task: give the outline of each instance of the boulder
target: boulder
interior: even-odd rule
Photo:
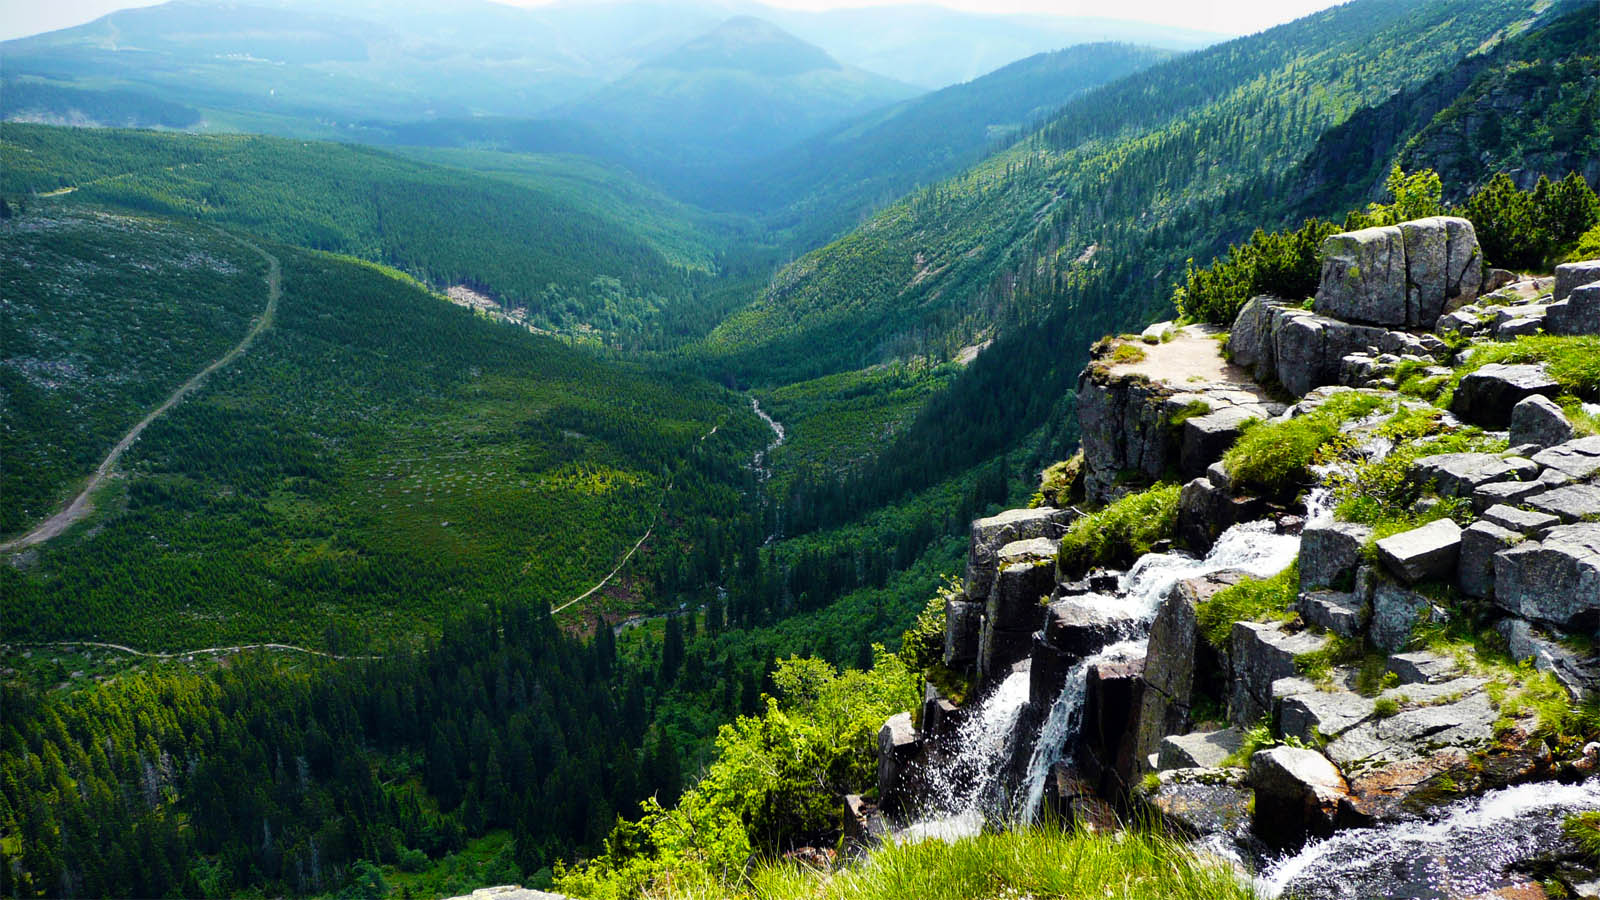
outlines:
[[[1079,762],[1085,776],[1104,797],[1125,795],[1132,787],[1140,764],[1135,757],[1137,721],[1144,687],[1144,658],[1093,663],[1087,667],[1083,710],[1079,736]]]
[[[864,845],[875,845],[881,843],[892,831],[876,805],[865,800],[861,795],[851,794],[844,797],[841,830],[844,836],[848,839]]]
[[[887,809],[897,808],[900,787],[906,768],[916,756],[920,748],[920,736],[914,728],[910,712],[902,712],[890,717],[880,729],[878,736],[878,774],[877,783],[881,805]]]
[[[1528,498],[1525,502],[1536,511],[1554,516],[1566,523],[1600,520],[1600,486],[1589,484],[1574,484],[1539,493]]]
[[[1540,452],[1532,458],[1533,462],[1566,476],[1573,480],[1584,480],[1600,474],[1600,436],[1591,436],[1568,441]]]
[[[1591,284],[1574,289],[1566,299],[1548,306],[1545,321],[1545,331],[1557,335],[1591,335],[1600,334],[1600,285]]]
[[[1369,639],[1374,646],[1388,652],[1400,650],[1406,645],[1416,625],[1429,621],[1432,604],[1427,598],[1389,582],[1383,582],[1377,588],[1374,595],[1372,620],[1369,629]]]
[[[960,709],[951,701],[942,696],[937,688],[930,683],[924,682],[924,699],[921,711],[920,730],[923,735],[933,737],[942,735],[954,728]]]
[[[1494,524],[1520,535],[1527,535],[1560,523],[1560,519],[1556,515],[1500,504],[1487,508],[1482,514],[1482,521]]]
[[[1490,268],[1480,287],[1481,293],[1486,294],[1492,293],[1518,281],[1520,277],[1514,272],[1500,268]]]
[[[1495,554],[1495,602],[1503,609],[1517,617],[1551,623],[1560,628],[1590,630],[1600,623],[1600,522],[1553,526],[1542,541],[1527,541]]]
[[[1327,837],[1333,833],[1340,802],[1348,795],[1348,787],[1338,768],[1325,757],[1313,750],[1280,746],[1259,751],[1252,756],[1249,767],[1248,782],[1255,791],[1254,831],[1262,840],[1279,849],[1297,848],[1309,837]]]
[[[1523,539],[1522,535],[1486,518],[1472,524],[1462,532],[1456,575],[1456,581],[1462,592],[1472,597],[1484,598],[1494,593],[1495,557],[1497,553],[1515,545]],[[1509,509],[1509,507],[1497,506],[1492,509]]]
[[[1556,268],[1552,300],[1559,301],[1566,299],[1578,287],[1600,282],[1600,259],[1559,264]]]
[[[1407,325],[1407,287],[1405,242],[1401,229],[1394,226],[1383,226],[1332,235],[1323,241],[1321,278],[1313,309],[1319,314],[1352,322],[1391,326]]]
[[[1547,489],[1551,486],[1537,480],[1532,482],[1514,481],[1492,482],[1476,488],[1472,495],[1474,508],[1481,512],[1498,505],[1514,504],[1522,502],[1526,498]]]
[[[1276,378],[1285,389],[1297,396],[1303,396],[1315,388],[1339,384],[1342,358],[1371,345],[1386,333],[1384,329],[1359,325],[1298,310],[1285,309],[1278,315],[1274,343],[1277,367]]]
[[[1397,676],[1401,684],[1436,684],[1449,680],[1459,672],[1459,664],[1452,658],[1427,651],[1417,651],[1409,653],[1398,653],[1391,656],[1388,661],[1388,670]]]
[[[1475,233],[1470,221],[1457,217],[1438,216],[1399,223],[1404,243],[1407,287],[1406,304],[1406,324],[1410,327],[1428,327],[1453,303],[1457,305],[1475,299],[1482,280]]]
[[[1553,397],[1560,393],[1560,385],[1547,374],[1540,364],[1487,364],[1463,377],[1452,399],[1451,410],[1463,420],[1488,427],[1503,428],[1508,427],[1513,407],[1527,397],[1538,395]]]
[[[1160,772],[1153,786],[1140,792],[1141,799],[1160,814],[1163,822],[1175,832],[1196,839],[1219,834],[1234,840],[1244,837],[1249,825],[1255,792],[1244,784],[1246,773],[1245,769],[1174,769]]]
[[[1442,453],[1420,458],[1413,466],[1407,477],[1414,483],[1420,485],[1434,484],[1441,496],[1467,498],[1473,497],[1477,489],[1486,484],[1504,481],[1530,481],[1538,475],[1539,467],[1530,460],[1515,457],[1503,458],[1494,453]]]
[[[1284,736],[1293,736],[1306,743],[1315,746],[1334,739],[1373,716],[1375,711],[1375,701],[1348,690],[1322,690],[1310,685],[1310,690],[1294,689],[1278,702],[1278,730]],[[1303,685],[1303,680],[1292,679],[1288,680]],[[1275,692],[1281,691],[1281,687],[1275,686]]]
[[[952,669],[964,669],[975,662],[978,651],[984,604],[960,599],[946,600],[946,628],[943,660]]]
[[[1243,432],[1248,423],[1263,419],[1261,409],[1251,406],[1227,406],[1209,413],[1184,420],[1181,431],[1179,461],[1181,473],[1186,476],[1203,473],[1227,451]]]
[[[1366,605],[1353,593],[1320,590],[1300,593],[1296,606],[1307,623],[1327,630],[1343,637],[1354,637],[1361,632],[1367,617]]]
[[[1249,300],[1240,309],[1230,330],[1227,347],[1232,362],[1251,371],[1259,382],[1275,377],[1277,371],[1274,335],[1277,310],[1286,305],[1285,301],[1266,296],[1259,296]]]
[[[1194,479],[1185,484],[1180,493],[1176,535],[1182,545],[1198,553],[1207,552],[1224,531],[1233,525],[1258,519],[1264,514],[1265,502],[1262,498],[1251,496],[1233,496],[1228,489],[1220,487],[1208,476]]]
[[[1230,643],[1230,660],[1233,670],[1229,701],[1229,722],[1242,727],[1250,727],[1271,711],[1273,702],[1272,685],[1276,680],[1297,675],[1296,656],[1322,649],[1328,642],[1327,636],[1305,632],[1290,634],[1277,625],[1240,621],[1233,624]]]
[[[1534,444],[1541,448],[1547,448],[1563,443],[1573,437],[1574,429],[1559,406],[1547,397],[1536,395],[1522,400],[1513,407],[1509,428],[1510,445]]]
[[[1043,631],[1044,641],[1075,658],[1080,659],[1093,655],[1121,638],[1132,623],[1126,614],[1114,612],[1117,600],[1098,594],[1086,594],[1067,597],[1050,603],[1046,610]]]
[[[1074,511],[1040,507],[1042,508],[1006,510],[992,517],[977,519],[970,525],[968,559],[964,587],[969,600],[980,603],[986,600],[996,574],[998,553],[1003,547],[1016,541],[1042,537],[1059,539],[1078,514]]]
[[[1531,661],[1537,670],[1552,672],[1573,699],[1581,698],[1587,691],[1593,691],[1600,682],[1600,662],[1593,657],[1585,658],[1537,629],[1524,619],[1508,618],[1497,623],[1496,630],[1507,642],[1508,654],[1516,661]]]
[[[1135,739],[1135,755],[1141,765],[1158,752],[1163,737],[1187,729],[1198,670],[1202,675],[1219,667],[1213,652],[1200,638],[1197,628],[1197,607],[1217,592],[1240,581],[1241,573],[1224,572],[1178,582],[1165,596],[1151,626],[1147,646],[1144,674],[1145,688],[1142,692]]]
[[[1015,542],[1007,545],[998,556],[1000,565],[986,603],[980,634],[978,665],[980,678],[986,680],[1027,655],[1033,634],[1044,623],[1045,601],[1055,587],[1055,563],[1052,557],[1035,555],[1034,551],[1043,548],[1028,542]]]
[[[1461,529],[1450,519],[1440,519],[1418,528],[1379,540],[1376,545],[1379,557],[1387,569],[1409,585],[1425,580],[1449,578],[1455,573],[1461,540]]]
[[[1363,549],[1372,536],[1372,530],[1366,526],[1348,522],[1325,521],[1307,524],[1303,530],[1300,557],[1300,590],[1307,591],[1323,588],[1348,588],[1361,561]]]
[[[1194,768],[1214,769],[1221,767],[1227,758],[1241,749],[1243,745],[1243,733],[1234,727],[1212,731],[1169,736],[1163,739],[1159,752],[1157,766],[1159,770]]]

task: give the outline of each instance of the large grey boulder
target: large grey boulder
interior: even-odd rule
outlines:
[[[1376,545],[1379,558],[1388,570],[1408,584],[1414,584],[1424,580],[1448,578],[1454,574],[1461,540],[1461,528],[1449,519],[1440,519],[1418,528],[1379,540]]]
[[[1328,636],[1305,632],[1290,634],[1277,625],[1238,621],[1233,624],[1230,643],[1230,660],[1233,670],[1229,701],[1229,722],[1242,727],[1250,727],[1272,710],[1273,698],[1272,688],[1274,681],[1297,675],[1296,657],[1325,648]]]
[[[1303,531],[1300,556],[1300,590],[1308,591],[1324,588],[1347,588],[1347,583],[1353,581],[1356,569],[1361,562],[1363,549],[1372,536],[1372,529],[1363,525],[1332,520],[1307,524]]]
[[[1006,510],[994,516],[973,521],[970,525],[968,559],[964,585],[967,598],[980,604],[986,600],[995,576],[999,551],[1007,545],[1017,541],[1041,537],[1059,539],[1077,515],[1074,511],[1042,507],[1040,508]]]
[[[1320,314],[1352,322],[1389,326],[1407,325],[1407,286],[1405,241],[1401,229],[1394,226],[1383,226],[1332,235],[1322,245],[1322,271],[1314,308]]]
[[[1221,767],[1228,757],[1240,750],[1243,744],[1243,733],[1234,727],[1213,731],[1169,736],[1163,739],[1158,755],[1157,770],[1193,768],[1215,769]]]
[[[1600,282],[1600,259],[1559,264],[1556,268],[1552,299],[1556,301],[1564,300],[1578,287]]]
[[[1481,285],[1482,275],[1477,241],[1472,223],[1464,218],[1439,216],[1402,222],[1397,227],[1401,230],[1404,242],[1407,286],[1406,323],[1409,327],[1430,327],[1442,313],[1475,299]]]
[[[1254,406],[1226,406],[1204,415],[1190,417],[1183,422],[1180,440],[1179,470],[1185,475],[1202,473],[1214,462],[1218,461],[1241,435],[1248,423],[1263,420],[1263,410]]]
[[[1252,756],[1249,767],[1248,782],[1255,790],[1254,832],[1264,841],[1277,848],[1296,848],[1309,837],[1327,837],[1333,833],[1340,802],[1348,796],[1348,786],[1338,768],[1323,755],[1313,750],[1281,746],[1259,751]]]
[[[1600,520],[1600,486],[1589,484],[1573,484],[1536,494],[1524,501],[1536,511],[1555,516],[1565,523]]]
[[[1310,685],[1311,690],[1295,689],[1285,691],[1279,702],[1278,713],[1279,732],[1286,736],[1293,736],[1310,745],[1317,745],[1335,738],[1372,717],[1375,712],[1375,701],[1348,690],[1322,690]],[[1288,682],[1304,684],[1298,679],[1292,679]]]
[[[1233,525],[1261,518],[1266,504],[1264,499],[1249,495],[1234,495],[1228,488],[1218,485],[1217,479],[1209,475],[1188,481],[1180,491],[1176,531],[1177,539],[1189,549],[1200,554],[1209,551],[1221,534]]]
[[[1459,673],[1460,668],[1456,660],[1450,657],[1426,651],[1417,651],[1409,653],[1398,653],[1391,656],[1388,662],[1388,670],[1394,673],[1401,684],[1438,684],[1449,680]]]
[[[1379,327],[1359,325],[1299,310],[1284,309],[1278,312],[1274,344],[1276,363],[1276,378],[1285,389],[1296,396],[1303,396],[1315,388],[1340,383],[1342,359],[1380,341],[1387,331]]]
[[[1046,545],[1025,541],[1006,545],[996,557],[999,567],[987,599],[980,633],[978,669],[981,680],[987,680],[1027,655],[1034,634],[1044,622],[1045,601],[1055,587],[1055,560],[1042,552]]]
[[[1568,441],[1540,452],[1531,459],[1539,465],[1554,470],[1575,480],[1588,479],[1600,473],[1600,436],[1591,436]]]
[[[1369,639],[1374,646],[1387,652],[1394,652],[1404,648],[1417,625],[1427,622],[1431,617],[1432,604],[1426,597],[1389,582],[1382,582],[1374,591],[1373,610],[1369,631]]]
[[[1600,616],[1600,522],[1555,526],[1542,541],[1527,541],[1495,555],[1495,602],[1516,617],[1547,622],[1566,629],[1594,629]]]
[[[1530,460],[1516,457],[1502,458],[1494,453],[1468,453],[1439,454],[1420,458],[1413,466],[1408,476],[1414,483],[1424,485],[1433,482],[1441,496],[1469,498],[1483,485],[1503,481],[1530,481],[1538,475],[1539,467]]]
[[[1354,637],[1361,632],[1367,618],[1366,603],[1352,593],[1324,590],[1302,592],[1298,597],[1297,608],[1307,623],[1327,630],[1343,637]]]
[[[1276,376],[1275,325],[1279,310],[1286,305],[1286,301],[1266,296],[1259,296],[1249,300],[1239,311],[1230,330],[1227,345],[1230,358],[1233,363],[1249,370],[1258,381],[1265,381]]]
[[[945,605],[946,626],[943,658],[946,665],[954,669],[963,669],[975,663],[978,651],[984,604],[962,599],[949,599]]]
[[[1178,582],[1166,595],[1152,623],[1148,639],[1144,672],[1145,684],[1135,730],[1135,757],[1142,765],[1158,751],[1163,737],[1186,730],[1193,702],[1197,668],[1213,654],[1198,634],[1197,611],[1200,604],[1242,578],[1242,573],[1224,572]]]
[[[1566,299],[1548,306],[1545,321],[1546,332],[1557,335],[1591,335],[1600,334],[1600,284],[1591,284],[1574,289]]]
[[[1510,423],[1509,439],[1512,446],[1534,444],[1542,448],[1552,447],[1571,439],[1575,430],[1559,405],[1545,396],[1537,395],[1522,400],[1513,407]]]
[[[878,734],[878,772],[877,783],[881,807],[888,809],[897,808],[900,799],[899,792],[906,769],[920,750],[920,736],[914,726],[910,712],[901,712],[887,719]]]
[[[1090,594],[1067,597],[1050,603],[1046,610],[1043,637],[1049,644],[1075,658],[1080,659],[1094,654],[1120,639],[1133,624],[1128,615],[1114,612],[1116,601],[1098,594]]]
[[[1140,787],[1140,797],[1160,814],[1164,823],[1175,832],[1197,839],[1212,835],[1222,835],[1235,840],[1246,838],[1249,827],[1254,791],[1244,785],[1246,773],[1244,769],[1174,769],[1160,772],[1152,785]]]
[[[1518,364],[1512,365],[1492,363],[1485,365],[1462,378],[1452,399],[1451,410],[1467,422],[1495,428],[1507,428],[1514,405],[1531,396],[1538,395],[1553,397],[1560,393],[1560,385],[1547,374],[1540,364]]]
[[[1496,554],[1523,541],[1522,535],[1486,518],[1473,523],[1462,532],[1456,576],[1457,585],[1468,596],[1482,598],[1490,596],[1494,591],[1495,561]],[[1511,509],[1498,505],[1494,510]]]
[[[1527,535],[1560,523],[1560,519],[1556,516],[1546,513],[1501,504],[1490,507],[1482,512],[1481,521],[1494,524],[1519,535]]]

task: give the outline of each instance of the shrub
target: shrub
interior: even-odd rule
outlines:
[[[902,636],[899,655],[909,671],[918,673],[926,671],[941,660],[943,652],[947,601],[962,594],[961,582],[953,576],[946,575],[942,585],[927,602],[924,608]]]
[[[1311,479],[1310,468],[1322,447],[1340,434],[1341,426],[1347,421],[1365,416],[1381,407],[1385,401],[1374,395],[1356,392],[1334,394],[1313,412],[1294,418],[1257,425],[1247,430],[1224,456],[1225,467],[1234,478],[1244,484],[1274,496],[1290,494]]]
[[[1175,533],[1180,486],[1175,484],[1159,484],[1144,491],[1123,497],[1104,508],[1075,521],[1061,541],[1057,557],[1058,571],[1066,578],[1078,577],[1094,566],[1126,566],[1151,549],[1156,542],[1170,538]]]
[[[1388,697],[1376,699],[1374,706],[1374,715],[1380,718],[1388,718],[1396,715],[1399,711],[1399,704],[1396,699]]]
[[[1542,176],[1532,193],[1518,189],[1507,174],[1497,173],[1483,188],[1471,195],[1459,211],[1472,221],[1488,264],[1521,269],[1540,269],[1574,245],[1600,222],[1600,199],[1582,178],[1574,172],[1555,184]]]
[[[1253,296],[1268,294],[1293,300],[1308,297],[1315,293],[1320,277],[1320,245],[1326,237],[1341,230],[1338,225],[1310,218],[1298,230],[1270,233],[1257,228],[1248,243],[1231,246],[1225,255],[1203,268],[1196,267],[1192,258],[1187,265],[1184,284],[1175,291],[1174,302],[1183,318],[1226,326],[1231,325],[1240,308]]]
[[[1234,621],[1285,621],[1293,618],[1292,608],[1298,593],[1299,578],[1297,562],[1271,578],[1263,579],[1248,578],[1215,594],[1197,609],[1197,620],[1200,631],[1209,645],[1226,651]]]

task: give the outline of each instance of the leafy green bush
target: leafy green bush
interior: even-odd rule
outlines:
[[[953,576],[946,575],[943,585],[930,599],[909,628],[903,633],[899,655],[909,670],[915,672],[923,672],[942,660],[945,625],[945,613],[947,601],[962,594],[961,582]]]
[[[675,807],[668,808],[652,799],[642,804],[642,817],[636,822],[618,821],[601,854],[572,868],[557,867],[555,890],[571,896],[612,900],[665,890],[721,893],[743,877],[745,862],[753,854],[775,854],[785,848],[826,835],[836,826],[839,794],[867,790],[876,776],[876,734],[886,717],[913,707],[920,699],[917,680],[901,659],[879,646],[872,670],[838,672],[822,660],[793,658],[780,661],[772,677],[780,698],[767,698],[766,711],[723,726],[716,741],[717,755],[700,782],[685,792]]]
[[[1472,221],[1488,264],[1521,269],[1541,269],[1563,255],[1600,222],[1600,199],[1581,176],[1573,172],[1557,183],[1542,176],[1532,192],[1519,190],[1504,172],[1495,175],[1483,188],[1471,195],[1459,211]]]
[[[1596,225],[1583,234],[1578,240],[1573,250],[1568,255],[1565,261],[1581,261],[1593,259],[1600,259],[1600,225]]]
[[[1230,326],[1244,302],[1257,295],[1268,294],[1292,300],[1311,296],[1316,291],[1320,275],[1320,247],[1324,238],[1341,230],[1333,223],[1310,218],[1296,231],[1270,233],[1258,228],[1246,244],[1231,246],[1225,255],[1204,268],[1197,268],[1192,259],[1188,261],[1184,284],[1175,291],[1174,302],[1183,317],[1190,320]]]
[[[1158,484],[1144,491],[1123,497],[1104,508],[1074,522],[1060,543],[1057,561],[1059,573],[1068,578],[1079,577],[1093,566],[1126,566],[1148,551],[1157,542],[1171,537],[1175,533],[1180,486],[1175,484]]]
[[[1321,448],[1340,434],[1341,427],[1345,422],[1362,417],[1380,408],[1386,401],[1374,395],[1356,392],[1343,392],[1334,395],[1313,411],[1295,418],[1256,425],[1248,429],[1224,456],[1225,467],[1237,481],[1273,496],[1289,495],[1311,479],[1310,468]]]
[[[1233,625],[1237,621],[1287,621],[1293,617],[1292,608],[1298,594],[1299,576],[1297,562],[1276,575],[1266,579],[1248,578],[1219,592],[1198,607],[1197,616],[1200,631],[1207,643],[1218,649],[1227,650]]]

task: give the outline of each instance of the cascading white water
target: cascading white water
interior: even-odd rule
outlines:
[[[1554,847],[1564,817],[1576,812],[1600,809],[1600,780],[1592,779],[1575,785],[1536,783],[1507,788],[1454,804],[1435,820],[1403,823],[1381,828],[1342,831],[1270,866],[1257,878],[1257,890],[1269,898],[1288,892],[1299,898],[1393,898],[1419,896],[1489,896],[1502,886],[1508,867]]]
[[[1116,597],[1105,610],[1127,618],[1127,640],[1108,647],[1074,666],[1068,673],[1061,692],[1052,705],[1031,754],[1015,819],[1025,823],[1036,821],[1050,768],[1065,757],[1079,730],[1089,667],[1098,663],[1130,657],[1144,651],[1146,632],[1161,602],[1178,581],[1223,571],[1243,571],[1255,577],[1271,577],[1291,564],[1299,550],[1299,537],[1277,533],[1272,522],[1264,521],[1235,525],[1223,533],[1204,559],[1177,553],[1145,554],[1121,580]]]
[[[928,789],[922,818],[896,836],[901,841],[936,838],[948,840],[977,833],[989,815],[1001,806],[1002,774],[1015,743],[1018,721],[1029,695],[1029,675],[1026,670],[1009,674],[959,726],[952,738],[952,745],[958,749],[954,758],[927,771]]]

